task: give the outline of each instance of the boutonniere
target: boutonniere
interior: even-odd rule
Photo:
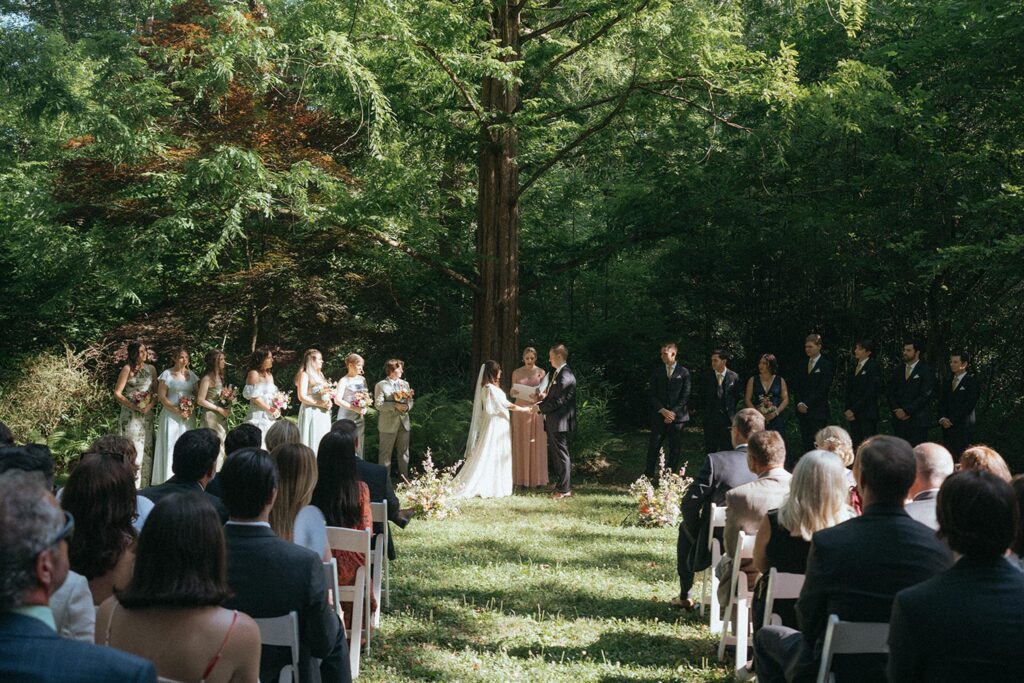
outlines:
[[[814,372],[814,374],[820,374],[821,370],[820,369],[816,369],[812,372]]]
[[[965,387],[961,385],[961,386],[958,387],[958,391],[964,391],[965,389]]]
[[[915,375],[911,377],[912,380],[916,380],[920,378],[920,376],[919,375]]]

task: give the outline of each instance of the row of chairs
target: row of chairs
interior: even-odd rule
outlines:
[[[738,556],[734,559],[730,576],[729,600],[722,618],[718,596],[718,579],[714,570],[722,556],[721,542],[715,536],[716,529],[725,527],[725,508],[712,505],[709,523],[708,543],[712,562],[704,587],[701,605],[702,617],[705,603],[710,602],[710,629],[721,633],[717,654],[720,661],[724,661],[726,647],[735,646],[735,669],[745,666],[752,630],[751,622],[753,594],[740,568],[744,559],[752,559],[756,536],[740,531],[736,547]],[[831,666],[833,656],[837,654],[857,654],[888,653],[888,623],[843,622],[834,614],[829,616],[817,681],[821,683],[834,682]],[[766,591],[764,616],[762,626],[781,624],[781,618],[773,612],[775,600],[799,599],[805,575],[779,572],[771,567]]]

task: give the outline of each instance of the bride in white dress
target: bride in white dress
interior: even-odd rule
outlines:
[[[457,497],[466,498],[477,496],[484,498],[510,496],[513,491],[510,411],[529,412],[531,408],[518,406],[508,400],[498,383],[501,377],[501,369],[496,361],[486,361],[481,367],[475,392],[473,416],[468,437],[465,463],[455,478]]]

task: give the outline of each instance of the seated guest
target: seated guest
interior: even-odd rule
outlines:
[[[856,514],[860,514],[862,507],[859,493],[856,488],[856,483],[851,469],[855,459],[855,455],[852,438],[847,431],[837,426],[828,426],[815,433],[815,448],[832,452],[838,456],[846,469],[845,479],[849,493],[850,506]]]
[[[926,442],[915,447],[914,452],[916,463],[916,479],[908,493],[908,497],[905,507],[906,512],[914,519],[928,526],[934,530],[939,530],[936,514],[936,499],[943,482],[955,470],[952,456],[946,448],[936,443]]]
[[[262,431],[256,426],[247,422],[239,425],[228,431],[224,440],[224,448],[225,458],[234,452],[246,448],[261,448],[263,441]],[[206,492],[210,495],[221,498],[219,471],[207,485]]]
[[[369,489],[371,502],[387,502],[388,521],[403,529],[407,526],[412,516],[412,510],[402,510],[392,485],[388,470],[385,466],[359,458],[357,462],[357,469],[360,480],[364,482]],[[354,421],[347,419],[341,419],[334,422],[331,427],[331,432],[335,431],[352,433],[357,440],[356,446],[357,454],[359,449],[357,432],[358,426]],[[389,533],[387,553],[390,560],[394,560],[396,556],[393,540],[393,534]],[[383,532],[383,524],[374,522],[373,534],[379,534]],[[374,548],[376,542],[374,537]]]
[[[887,622],[896,592],[930,578],[951,566],[953,558],[948,548],[930,529],[910,518],[902,507],[917,472],[911,444],[897,437],[877,436],[867,440],[860,447],[854,469],[864,504],[864,514],[813,535],[803,587],[796,608],[799,631],[783,626],[763,626],[754,636],[754,659],[758,680],[763,683],[815,679],[819,666],[820,653],[829,615],[836,614],[842,621]],[[843,655],[834,657],[832,668],[838,682],[885,680],[885,655]]]
[[[924,582],[900,591],[894,601],[890,620],[888,675],[890,681],[941,683],[945,682],[1013,680],[1020,676],[1020,648],[1024,641],[1024,575],[1003,557],[1013,542],[1018,519],[1018,505],[1011,486],[989,472],[968,470],[951,475],[943,484],[938,495],[937,512],[940,536],[961,557],[952,568]]]
[[[172,458],[172,468],[173,476],[164,483],[146,488],[140,494],[156,503],[166,496],[176,493],[202,493],[206,491],[207,484],[213,479],[220,450],[220,440],[213,430],[206,428],[187,430],[175,443]],[[218,497],[206,493],[222,521],[227,521],[227,509]]]
[[[137,533],[131,523],[135,516],[136,494],[133,469],[119,457],[95,454],[83,458],[73,470],[63,491],[62,502],[64,509],[75,518],[76,531],[69,541],[70,568],[85,576],[89,583],[94,605],[99,605],[116,591],[126,586],[131,575],[134,562]]]
[[[318,477],[316,456],[310,448],[301,443],[288,443],[277,447],[270,453],[278,469],[278,494],[270,515],[271,528],[279,538],[290,541],[314,551],[326,561],[330,558],[327,542],[325,519],[320,509],[310,503]]]
[[[0,447],[13,446],[15,445],[13,434],[9,427],[0,420]]]
[[[342,432],[330,432],[321,439],[317,460],[319,476],[311,502],[321,510],[328,526],[358,530],[371,529],[372,525],[369,490],[366,484],[359,480],[356,463],[358,459],[355,454],[355,434]],[[337,559],[339,585],[354,585],[359,568],[364,566],[364,556],[350,551],[332,550],[331,554]],[[351,628],[352,603],[342,602],[346,628]],[[371,595],[371,609],[376,610],[376,599]]]
[[[963,452],[959,465],[961,470],[977,470],[986,471],[1002,479],[1006,482],[1010,482],[1012,478],[1009,468],[1004,460],[996,450],[984,445],[977,445],[969,448]]]
[[[105,435],[95,440],[85,454],[99,453],[119,457],[131,466],[137,477],[139,468],[136,459],[137,454],[134,443],[128,438],[118,435]],[[154,505],[152,501],[138,493],[136,499],[137,516],[133,522],[136,531],[140,533],[148,515]]]
[[[1017,531],[1008,559],[1023,572],[1024,570],[1024,475],[1017,475],[1011,480],[1011,484],[1018,502],[1019,520]]]
[[[682,522],[679,529],[677,544],[677,572],[680,578],[680,594],[671,600],[670,605],[691,611],[697,606],[691,595],[695,573],[710,567],[711,559],[708,549],[708,536],[711,505],[724,506],[727,492],[733,488],[753,481],[756,477],[747,466],[747,442],[751,435],[764,430],[764,416],[758,410],[747,408],[739,411],[734,415],[731,430],[732,450],[708,454],[700,470],[686,491],[681,502]]]
[[[288,420],[276,420],[267,432],[266,441],[266,450],[271,453],[280,446],[287,444],[301,443],[301,436],[299,430],[296,424]]]
[[[719,578],[719,600],[724,610],[729,598],[729,581],[733,560],[738,551],[737,546],[740,530],[753,537],[756,533],[768,511],[779,507],[789,494],[791,475],[784,467],[786,460],[786,447],[781,433],[770,429],[751,435],[748,442],[747,459],[748,469],[758,477],[753,481],[734,488],[726,493],[726,519],[724,533],[724,553],[716,571]],[[740,569],[747,575],[748,587],[753,588],[756,573],[749,560],[745,560]]]
[[[137,683],[156,683],[156,671],[152,664],[138,657],[58,636],[53,616],[48,603],[56,589],[65,581],[68,565],[68,537],[74,529],[74,518],[62,512],[43,477],[39,473],[14,470],[0,476],[0,546],[3,550],[3,560],[0,564],[0,681],[59,681],[63,683],[106,683],[110,681]]]
[[[832,527],[850,518],[852,511],[848,503],[848,492],[844,474],[847,470],[835,454],[821,449],[809,452],[799,459],[792,475],[789,494],[779,508],[768,512],[758,529],[753,555],[753,568],[761,574],[755,589],[754,608],[754,629],[758,629],[763,621],[764,603],[770,569],[774,567],[780,573],[804,574],[812,535],[818,531]],[[796,627],[795,600],[775,600],[773,611],[780,616],[783,625]]]
[[[277,537],[270,526],[269,518],[277,493],[277,472],[269,454],[261,449],[247,448],[230,454],[221,470],[224,502],[231,516],[224,529],[228,553],[228,584],[233,596],[224,603],[226,608],[240,610],[257,619],[282,616],[294,611],[298,613],[300,649],[300,682],[318,681],[314,658],[322,658],[318,679],[330,683],[351,681],[348,650],[344,631],[334,610],[328,602],[322,560],[315,552]],[[277,681],[282,667],[290,662],[291,656],[287,648],[266,646],[262,650],[259,679],[263,681]]]
[[[220,520],[208,496],[196,492],[163,496],[139,540],[134,572],[127,587],[101,604],[97,617],[96,642],[152,660],[160,677],[181,681],[229,682],[254,681],[259,677],[260,632],[252,617],[220,607],[228,595],[224,534]]]
[[[94,643],[95,610],[92,595],[85,577],[69,569],[65,582],[50,596],[49,605],[53,615],[57,634],[61,637],[90,643]],[[47,449],[27,449],[23,447],[0,448],[0,474],[9,471],[33,472],[40,476],[47,490],[53,491],[54,462]]]

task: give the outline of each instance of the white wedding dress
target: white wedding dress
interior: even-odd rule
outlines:
[[[512,453],[509,408],[511,404],[498,386],[491,384],[479,389],[479,383],[474,405],[474,415],[467,447],[466,462],[455,478],[457,497],[466,498],[477,496],[486,498],[511,496],[513,491]]]

